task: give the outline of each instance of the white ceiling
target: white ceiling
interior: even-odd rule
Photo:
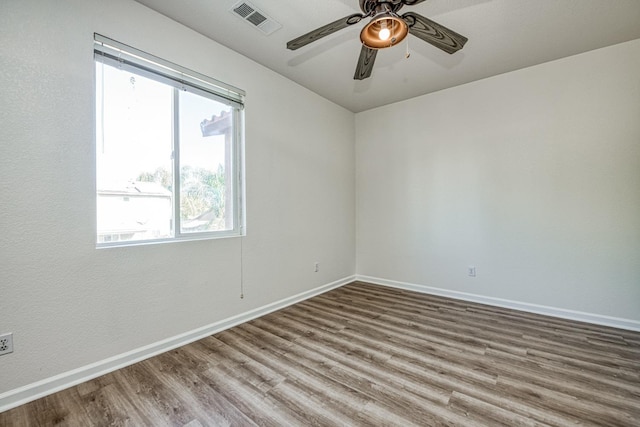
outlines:
[[[405,6],[399,12],[415,11],[467,37],[469,41],[461,51],[450,55],[410,35],[407,39],[411,58],[405,59],[407,42],[379,51],[371,78],[360,81],[352,80],[360,49],[359,33],[364,21],[314,42],[296,51],[286,50],[286,42],[330,22],[360,11],[358,0],[247,0],[261,11],[282,24],[282,28],[268,36],[229,11],[240,0],[136,0],[141,3],[244,55],[334,102],[354,112],[358,112],[488,77],[634,39],[640,38],[640,0],[428,0],[416,6]]]

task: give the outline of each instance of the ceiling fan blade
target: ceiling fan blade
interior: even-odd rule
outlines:
[[[454,53],[462,48],[468,40],[467,38],[419,14],[412,12],[408,12],[401,16],[409,27],[409,33],[429,43],[450,54]]]
[[[402,0],[402,2],[404,5],[411,6],[421,3],[426,0]]]
[[[375,49],[371,49],[363,45],[361,51],[358,61],[354,76],[354,80],[362,80],[370,77],[374,64],[376,56],[378,51]]]
[[[312,31],[288,42],[286,47],[291,50],[295,50],[319,39],[342,29],[359,22],[365,16],[361,14],[354,14],[335,21]]]

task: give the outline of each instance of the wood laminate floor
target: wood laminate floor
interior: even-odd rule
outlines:
[[[137,364],[0,414],[0,426],[100,425],[163,426],[336,426],[350,425],[373,426],[505,425],[510,426],[640,426],[640,333],[586,324],[356,282]]]

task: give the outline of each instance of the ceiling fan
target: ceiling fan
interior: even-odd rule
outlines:
[[[371,21],[361,30],[360,37],[362,47],[353,79],[362,80],[370,77],[378,50],[396,45],[402,41],[409,33],[423,40],[448,53],[452,54],[463,48],[468,39],[461,35],[419,14],[412,12],[408,12],[402,15],[397,13],[404,5],[411,6],[421,3],[426,0],[358,0],[363,13],[353,14],[323,26],[288,42],[286,47],[291,50],[295,50],[335,32],[359,22],[364,18],[371,17]]]

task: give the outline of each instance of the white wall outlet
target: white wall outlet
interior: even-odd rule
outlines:
[[[319,267],[320,263],[319,262],[315,262],[314,267],[314,272],[319,272]]]
[[[475,266],[468,266],[468,276],[472,277],[476,277],[476,270]]]
[[[13,346],[12,333],[8,333],[6,334],[0,335],[0,355],[8,354],[13,352]]]

